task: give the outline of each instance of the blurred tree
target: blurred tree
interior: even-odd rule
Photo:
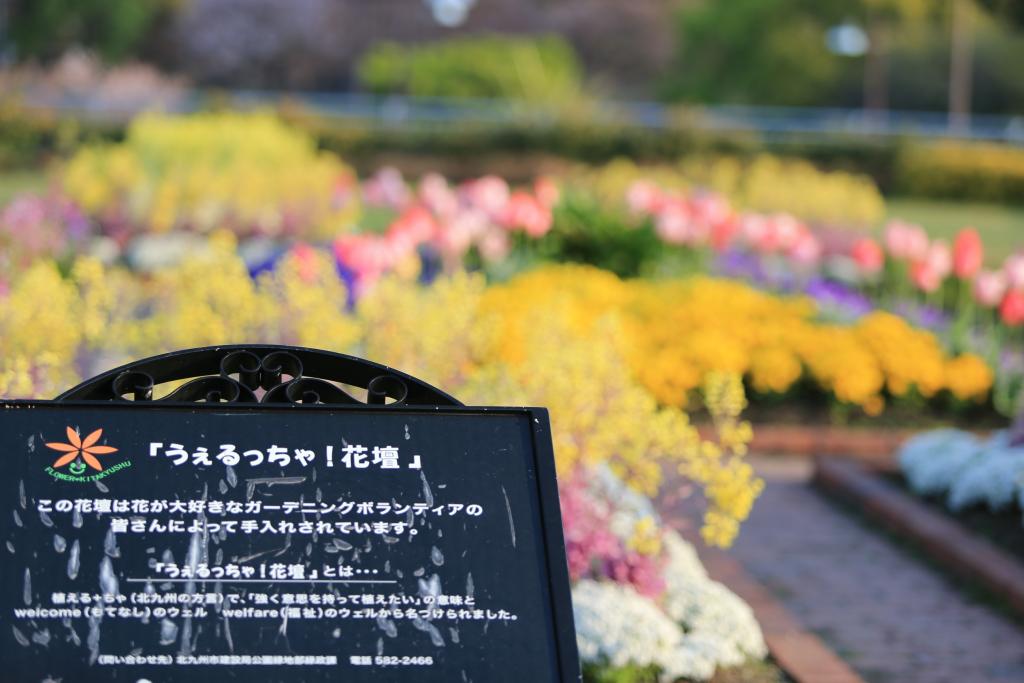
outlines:
[[[972,98],[974,46],[974,21],[975,7],[972,0],[952,0],[951,27],[950,67],[948,101],[950,125],[954,127],[965,127],[969,124],[972,105]]]
[[[706,0],[683,5],[677,17],[678,42],[674,68],[663,78],[663,94],[670,99],[699,101],[785,105],[812,105],[826,101],[844,66],[843,60],[827,50],[823,36],[828,26],[842,19],[845,3],[840,0]]]
[[[1020,0],[978,0],[979,4],[984,8],[993,14],[1008,19],[1019,27],[1024,27],[1024,3]]]
[[[54,59],[70,47],[81,47],[94,50],[108,61],[117,61],[133,55],[161,14],[173,7],[175,0],[13,0],[9,13],[9,35],[16,48],[18,58]]]
[[[346,5],[328,0],[190,0],[177,14],[171,29],[171,40],[163,60],[169,68],[184,71],[200,83],[231,87],[273,88],[284,86],[312,89],[326,82],[333,86],[347,75],[338,66],[352,41],[348,18],[341,15]],[[417,2],[415,7],[426,13],[426,7]]]
[[[692,0],[680,7],[677,24],[677,57],[674,71],[664,79],[664,93],[671,99],[787,105],[823,105],[836,103],[843,86],[858,66],[863,64],[862,103],[869,108],[882,110],[888,107],[889,95],[890,52],[907,33],[930,27],[944,4],[928,0],[737,0],[726,1]],[[862,61],[836,55],[826,49],[826,32],[839,24],[863,26],[870,42]]]
[[[864,108],[880,111],[887,109],[889,104],[889,56],[891,51],[893,35],[902,24],[923,19],[930,13],[932,3],[927,0],[860,0],[869,39],[869,45],[865,60],[864,83]]]
[[[1024,32],[1011,30],[1006,21],[997,21],[982,12],[977,12],[972,23],[974,48],[971,63],[970,103],[973,112],[1024,114],[1024,80],[1020,76],[1019,64],[1024,63]],[[942,111],[949,106],[950,33],[946,24],[898,33],[890,55],[890,105],[893,109]],[[844,77],[839,101],[844,105],[855,106],[862,101],[863,81],[849,72]]]

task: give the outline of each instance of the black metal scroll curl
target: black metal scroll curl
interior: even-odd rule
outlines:
[[[308,348],[274,345],[228,345],[182,350],[133,362],[87,380],[57,397],[56,401],[152,401],[253,404],[388,405],[457,406],[462,404],[446,393],[416,378],[386,366],[352,356]],[[361,387],[368,392],[364,403],[339,385]],[[180,384],[161,398],[154,399],[157,387],[170,383]]]

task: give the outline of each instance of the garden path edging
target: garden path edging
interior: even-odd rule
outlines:
[[[813,481],[816,486],[856,504],[868,515],[902,537],[909,539],[943,567],[983,586],[995,595],[1003,599],[1016,614],[1024,616],[1024,565],[1000,549],[966,529],[963,525],[931,509],[873,473],[863,465],[849,460],[818,457],[815,463]]]
[[[796,618],[762,585],[745,570],[740,562],[724,551],[706,546],[688,524],[669,521],[676,530],[694,545],[710,577],[725,585],[750,606],[761,628],[770,654],[778,666],[797,683],[864,683],[862,678],[816,636],[803,628]]]

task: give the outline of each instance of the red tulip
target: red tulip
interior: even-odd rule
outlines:
[[[724,251],[729,248],[739,230],[739,226],[738,222],[735,218],[730,216],[729,218],[712,224],[711,239],[711,243],[713,248],[718,251]]]
[[[976,230],[972,228],[965,228],[958,233],[955,239],[953,249],[953,269],[956,276],[961,279],[971,279],[980,269],[983,262],[984,250],[981,238]]]
[[[874,274],[881,270],[884,264],[885,258],[884,252],[880,246],[875,240],[868,238],[861,238],[856,241],[851,250],[851,255],[854,261],[862,272],[866,274]]]
[[[1024,324],[1024,291],[1015,289],[1007,292],[1000,307],[1000,314],[1004,323],[1010,326],[1018,326]]]

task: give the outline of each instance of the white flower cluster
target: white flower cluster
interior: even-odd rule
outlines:
[[[596,663],[618,668],[630,665],[657,666],[669,681],[684,676],[700,679],[709,679],[714,673],[715,663],[711,656],[688,662],[683,645],[685,635],[678,625],[667,616],[656,603],[625,585],[612,582],[581,580],[573,588],[574,615],[580,656],[586,662]]]
[[[686,630],[686,639],[700,645],[701,649],[710,648],[712,657],[718,666],[737,666],[750,659],[763,659],[768,653],[760,628],[749,605],[723,585],[710,579],[701,564],[693,547],[675,534],[669,532],[664,540],[669,562],[665,568],[666,592],[663,603],[666,613]]]
[[[912,490],[921,495],[943,495],[950,510],[956,511],[975,505],[986,505],[993,511],[1004,509],[1015,504],[1024,509],[1024,447],[1011,447],[1007,432],[998,432],[987,439],[981,439],[964,431],[945,429],[923,433],[908,440],[901,449],[899,456],[900,467]]]
[[[764,659],[767,651],[760,629],[749,606],[724,586],[709,578],[693,546],[671,530],[662,535],[667,561],[663,573],[667,590],[658,601],[639,594],[630,586],[607,581],[581,580],[572,588],[577,637],[581,658],[586,662],[619,668],[629,665],[657,667],[664,682],[680,679],[708,680],[717,668],[740,665],[749,659]],[[631,535],[639,520],[657,515],[650,501],[632,491],[605,468],[595,476],[595,493],[615,503],[611,526],[614,533],[623,537]]]

